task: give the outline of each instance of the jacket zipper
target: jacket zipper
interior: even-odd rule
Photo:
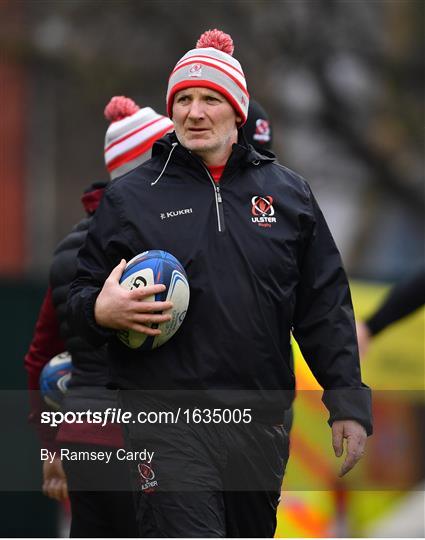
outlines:
[[[223,201],[221,196],[220,187],[214,180],[211,175],[208,169],[203,165],[203,166],[213,186],[215,197],[217,217],[218,231],[221,232],[225,231],[224,215],[223,208]]]

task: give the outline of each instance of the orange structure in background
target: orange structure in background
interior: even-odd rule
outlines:
[[[10,58],[7,51],[0,52],[0,275],[22,275],[24,268],[26,225],[25,206],[26,208],[25,181],[27,154],[26,136],[27,114],[26,106],[27,86],[25,70],[17,61]],[[14,24],[11,30],[16,31],[19,25]],[[14,22],[20,22],[18,15]],[[0,6],[0,18],[2,10]]]

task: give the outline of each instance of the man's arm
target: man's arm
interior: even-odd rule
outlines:
[[[51,358],[64,351],[65,345],[60,335],[57,314],[52,301],[52,292],[50,287],[48,287],[40,309],[39,315],[36,323],[33,338],[24,360],[24,365],[28,375],[28,386],[29,390],[39,390],[39,380],[42,369]]]
[[[423,268],[406,280],[401,281],[399,284],[395,285],[382,305],[375,313],[365,321],[370,331],[372,336],[377,334],[394,322],[410,314],[420,307],[425,304],[425,269]]]
[[[39,383],[40,375],[43,368],[52,357],[64,351],[65,345],[60,335],[57,314],[52,301],[52,297],[51,288],[49,287],[44,298],[35,327],[34,335],[24,361],[25,368],[28,376],[28,387],[30,395],[30,403],[31,409],[29,417],[29,421],[35,426],[42,446],[53,451],[57,449],[57,445],[55,439],[57,430],[49,426],[40,424],[40,414],[46,407],[39,391],[40,388]]]
[[[68,496],[68,491],[67,480],[60,458],[54,458],[52,462],[46,461],[43,462],[43,477],[42,492],[48,497],[60,501],[66,500]]]
[[[170,320],[170,316],[157,313],[172,308],[171,302],[141,302],[147,297],[163,291],[164,285],[156,285],[128,291],[119,285],[119,280],[125,267],[125,259],[130,260],[139,250],[127,230],[127,224],[125,220],[125,208],[118,197],[109,190],[105,194],[89,228],[85,244],[79,252],[77,276],[71,286],[68,301],[68,317],[75,331],[83,336],[87,341],[95,346],[101,345],[113,335],[115,330],[130,329],[152,335],[160,334],[160,330],[151,328],[148,324],[164,322]]]
[[[31,408],[29,420],[36,428],[40,441],[41,446],[55,452],[59,447],[56,441],[57,428],[40,423],[40,413],[47,408],[39,392],[39,380],[42,369],[52,357],[64,351],[65,345],[60,335],[57,313],[52,301],[52,292],[50,286],[44,298],[36,324],[33,339],[23,362],[28,375],[28,386],[30,393],[30,404]],[[59,500],[65,500],[68,495],[66,478],[60,460],[56,460],[53,464],[43,462],[43,492],[46,496]]]
[[[371,396],[369,388],[362,384],[358,354],[354,318],[348,282],[339,253],[322,214],[313,196],[310,191],[313,222],[306,237],[300,265],[300,280],[296,293],[296,302],[293,333],[310,368],[318,381],[324,389],[323,400],[330,413],[329,423],[333,428],[333,432],[337,455],[341,447],[340,436],[348,439],[350,458],[343,468],[348,470],[347,465],[354,464],[353,455],[360,456],[363,452],[365,434],[372,434]],[[346,426],[345,421],[355,421],[355,434]],[[358,448],[357,439],[364,442]],[[340,421],[344,424],[334,424]]]
[[[366,354],[371,338],[379,333],[388,326],[412,313],[425,304],[425,268],[421,268],[420,270],[407,279],[400,282],[393,287],[387,297],[378,309],[364,322],[359,321],[357,324],[357,330],[359,346],[361,356]]]

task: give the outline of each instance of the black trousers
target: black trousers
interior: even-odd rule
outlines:
[[[76,538],[123,537],[138,537],[138,530],[131,482],[127,463],[112,458],[109,463],[98,461],[63,461],[63,465],[67,478],[71,510],[71,524],[70,537]],[[111,451],[114,457],[116,449],[103,446],[76,444],[70,444],[65,446],[72,451],[86,451],[90,452]]]
[[[283,427],[257,423],[243,424],[192,424],[181,420],[176,424],[128,424],[125,436],[128,450],[154,452],[152,462],[133,462],[132,467],[139,531],[140,537],[222,537],[273,537],[276,526],[276,512],[280,497],[280,490],[288,455],[288,437]],[[123,393],[120,397],[122,407],[133,412],[141,409],[148,410],[150,405]]]

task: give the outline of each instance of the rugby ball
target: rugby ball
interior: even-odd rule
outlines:
[[[149,296],[145,301],[173,301],[173,308],[167,312],[171,315],[171,320],[151,327],[161,329],[161,334],[156,336],[150,336],[131,330],[120,330],[117,335],[120,341],[131,349],[152,350],[164,344],[174,335],[183,322],[189,305],[190,291],[186,273],[180,262],[170,253],[160,250],[149,250],[138,255],[128,262],[122,275],[120,281],[121,286],[129,290],[156,284],[165,284],[166,290],[162,293]]]
[[[72,359],[70,353],[66,351],[55,356],[44,366],[39,379],[41,393],[46,403],[54,409],[59,410],[61,407],[64,396],[67,391],[72,372]]]

